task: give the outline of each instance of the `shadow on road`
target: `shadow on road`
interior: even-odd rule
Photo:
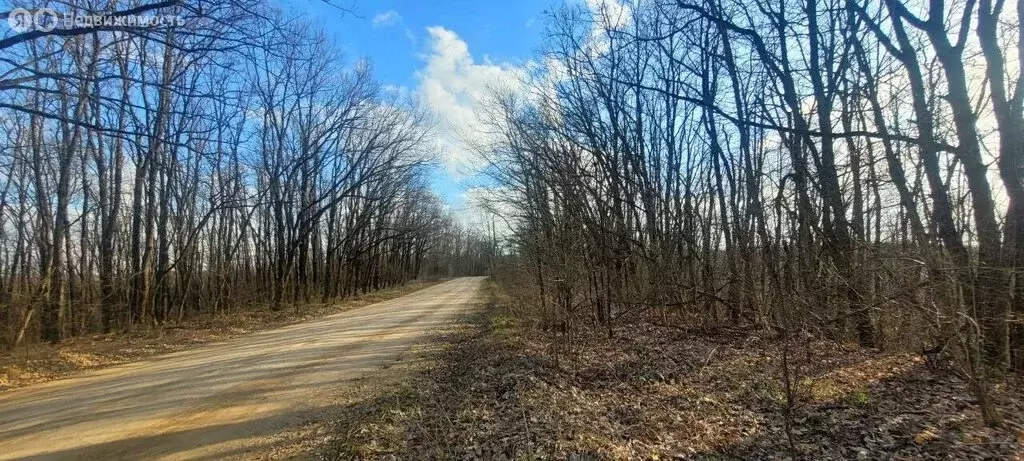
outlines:
[[[445,326],[460,313],[474,307],[483,278],[466,278],[448,282],[399,298],[321,319],[129,365],[108,369],[75,378],[21,389],[0,396],[0,459],[222,459],[253,450],[278,433],[330,410],[325,403],[340,382],[357,378],[401,356],[402,352],[431,338],[429,332]]]

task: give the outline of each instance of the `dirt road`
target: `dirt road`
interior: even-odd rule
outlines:
[[[0,460],[124,459],[209,460],[246,456],[259,441],[310,418],[326,400],[332,389],[392,361],[413,346],[427,340],[429,333],[481,301],[482,278],[464,278],[437,285],[402,297],[316,320],[149,360],[0,394]]]

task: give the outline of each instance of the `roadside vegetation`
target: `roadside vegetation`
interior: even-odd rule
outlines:
[[[178,322],[171,322],[149,328],[140,328],[128,333],[116,333],[81,336],[54,345],[47,343],[31,343],[0,354],[0,391],[71,376],[82,371],[98,369],[130,362],[165,353],[178,351],[259,331],[272,329],[341,312],[398,297],[440,283],[442,279],[411,281],[405,284],[325,304],[311,304],[276,310],[267,304],[257,304],[228,313],[201,315]]]
[[[569,345],[563,336],[530,321],[507,291],[491,285],[495,298],[466,328],[445,333],[450,346],[429,353],[380,379],[364,382],[340,403],[317,455],[322,459],[943,459],[1018,459],[1024,450],[1024,395],[1008,382],[995,386],[994,393],[1008,417],[1003,429],[987,428],[968,385],[943,368],[930,368],[919,355],[862,350],[852,345],[808,338],[790,351],[790,367],[797,375],[789,402],[782,383],[779,343],[771,338],[728,329],[688,330],[663,324],[657,314],[619,324],[611,341],[601,325],[580,325]]]
[[[732,356],[732,346],[760,355],[757,378],[775,386],[764,400],[784,403],[778,438],[799,454],[809,395],[823,392],[807,383],[847,365],[827,365],[831,357],[890,357],[897,372],[864,371],[884,382],[923,359],[954,374],[988,427],[1017,430],[1015,401],[1003,401],[1002,389],[1017,382],[1024,371],[1024,120],[1024,55],[1020,55],[1024,6],[995,1],[675,0],[569,3],[549,13],[537,67],[520,85],[495,91],[482,116],[493,137],[478,149],[494,187],[485,203],[506,227],[504,253],[492,271],[512,287],[516,318],[552,332],[562,355],[583,357],[626,341],[651,341],[673,351],[705,335],[724,343],[708,362]],[[742,359],[736,370],[718,369],[714,380],[744,375]],[[661,326],[638,334],[631,328],[644,322]],[[618,374],[622,387],[645,375]],[[639,406],[638,418],[657,408]],[[593,335],[603,329],[604,343]]]

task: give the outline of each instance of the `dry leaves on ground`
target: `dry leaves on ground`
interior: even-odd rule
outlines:
[[[782,459],[795,457],[803,459],[1024,459],[1021,432],[1024,405],[1020,390],[1001,385],[996,392],[1008,424],[1002,430],[983,427],[978,409],[965,384],[948,372],[927,370],[916,356],[885,354],[812,339],[788,351],[796,378],[797,399],[794,410],[793,447],[788,443],[783,422],[784,395],[781,383],[779,343],[736,332],[690,332],[642,321],[618,328],[610,341],[604,332],[585,332],[568,339],[519,326],[492,310],[479,320],[482,327],[454,338],[455,345],[433,357],[408,379],[384,384],[349,403],[343,418],[335,422],[321,455],[327,459]]]

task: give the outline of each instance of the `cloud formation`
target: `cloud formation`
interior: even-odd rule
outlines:
[[[439,123],[437,141],[441,156],[449,172],[456,177],[472,174],[479,165],[471,146],[487,143],[486,126],[479,118],[480,109],[492,90],[502,88],[515,88],[521,85],[526,67],[507,63],[493,63],[485,57],[482,61],[477,61],[471,54],[467,43],[453,31],[440,26],[427,27],[429,48],[422,58],[426,64],[416,73],[419,82],[418,96],[423,104],[438,118]]]
[[[609,51],[610,44],[607,35],[609,31],[623,30],[629,25],[633,14],[632,7],[618,0],[586,0],[586,5],[594,21],[591,28],[589,40],[586,46],[586,52],[592,56],[603,55]]]
[[[376,15],[372,20],[373,27],[378,28],[386,28],[400,23],[402,18],[395,10],[387,10]]]

